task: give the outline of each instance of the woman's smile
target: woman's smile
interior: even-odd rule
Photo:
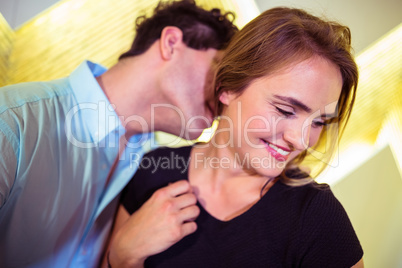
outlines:
[[[282,162],[287,161],[289,155],[291,151],[284,148],[279,148],[278,146],[268,142],[268,141],[261,139],[261,140],[265,145],[266,148],[271,155],[277,160]]]

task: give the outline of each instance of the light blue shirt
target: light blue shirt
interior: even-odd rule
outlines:
[[[107,187],[105,187],[107,177],[115,160],[118,156],[118,144],[120,137],[124,138],[125,129],[104,93],[94,78],[107,70],[101,66],[90,62],[84,62],[67,78],[46,82],[35,82],[19,84],[0,88],[0,267],[97,267],[112,223],[120,192],[133,175],[144,152],[143,143],[150,138],[150,134],[133,136],[128,142],[124,152],[120,155],[116,169]]]

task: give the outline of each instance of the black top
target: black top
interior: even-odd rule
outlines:
[[[186,237],[162,253],[149,257],[145,263],[145,267],[257,267],[350,267],[358,262],[362,257],[363,251],[345,210],[333,194],[328,185],[315,183],[299,187],[290,187],[278,181],[258,202],[247,211],[234,219],[224,222],[213,217],[198,204],[201,211],[196,221],[198,228],[196,232]],[[188,179],[188,163],[191,147],[176,148],[162,148],[147,154],[144,158],[139,169],[124,191],[122,198],[122,203],[130,214],[139,208],[157,189],[166,185],[170,182]]]

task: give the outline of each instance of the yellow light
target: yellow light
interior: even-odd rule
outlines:
[[[208,142],[212,137],[216,130],[218,126],[218,122],[219,121],[215,120],[210,128],[205,129],[202,133],[201,136],[196,140],[199,142]]]
[[[360,165],[364,161],[371,157],[382,148],[389,145],[398,163],[402,175],[402,56],[402,23],[370,47],[361,53],[356,59],[360,69],[360,77],[355,106],[350,120],[340,144],[339,160],[340,162],[339,167],[330,167],[317,179],[320,181],[334,184]]]

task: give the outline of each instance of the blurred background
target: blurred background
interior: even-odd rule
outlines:
[[[240,28],[246,23],[261,12],[274,6],[291,6],[305,9],[315,15],[338,21],[349,26],[352,32],[352,41],[360,71],[360,78],[356,104],[348,126],[339,145],[334,159],[316,180],[330,184],[335,194],[344,206],[350,217],[365,251],[364,259],[366,268],[402,267],[402,49],[402,0],[249,0],[198,0],[197,3],[207,8],[217,7],[236,12],[236,23]],[[115,63],[119,55],[130,47],[133,37],[134,21],[137,16],[151,11],[159,0],[0,0],[0,86],[28,81],[49,80],[66,76],[85,59],[97,62],[109,67]],[[169,139],[162,134],[162,139]]]

